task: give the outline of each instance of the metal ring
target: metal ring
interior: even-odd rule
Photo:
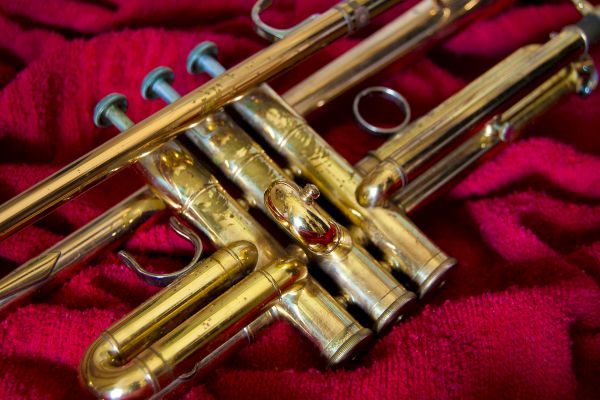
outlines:
[[[396,133],[406,126],[409,123],[411,115],[410,106],[406,98],[396,91],[390,88],[381,86],[374,86],[361,91],[354,99],[353,106],[353,112],[357,121],[362,128],[371,133],[377,135],[390,135]],[[387,128],[374,125],[368,122],[360,113],[360,102],[362,98],[375,94],[392,101],[397,105],[405,115],[404,120],[399,125]]]

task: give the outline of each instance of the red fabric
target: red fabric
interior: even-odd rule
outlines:
[[[573,96],[529,128],[525,138],[469,174],[453,191],[413,216],[421,228],[461,263],[453,277],[434,299],[380,340],[357,365],[326,373],[317,369],[317,352],[289,326],[277,325],[210,376],[181,394],[186,398],[380,398],[473,398],[550,399],[593,398],[600,393],[600,142],[600,94],[584,100]],[[185,55],[199,41],[208,39],[219,43],[222,63],[232,65],[266,45],[252,31],[248,15],[252,0],[100,1],[38,0],[0,1],[0,201],[4,201],[116,134],[114,129],[94,129],[91,116],[94,104],[108,92],[121,91],[129,97],[131,117],[137,121],[160,107],[158,102],[141,101],[137,88],[144,74],[159,64],[174,67],[177,88],[185,93],[205,80],[185,74]],[[155,291],[138,280],[110,253],[91,262],[64,285],[8,313],[0,323],[0,398],[79,399],[88,396],[77,385],[78,364],[86,346],[102,331]],[[368,82],[392,86],[406,95],[418,117],[518,47],[547,38],[547,34],[577,19],[577,14],[567,1],[542,5],[519,5],[498,16],[473,25],[407,68],[392,67]],[[58,210],[54,215],[0,243],[0,273],[4,274],[114,204],[142,183],[136,175],[127,171]],[[315,127],[353,163],[380,142],[357,128],[349,113],[352,92],[310,118]],[[138,232],[125,246],[155,266],[183,263],[191,248],[161,223]],[[342,40],[274,83],[281,91],[356,42],[358,38]],[[326,7],[321,1],[281,1],[269,17],[274,24],[286,25]],[[600,61],[598,48],[592,54]]]

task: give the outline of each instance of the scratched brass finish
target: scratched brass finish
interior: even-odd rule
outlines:
[[[287,255],[283,249],[263,227],[258,223],[221,187],[219,183],[198,160],[175,140],[164,145],[139,160],[136,166],[156,194],[171,208],[188,222],[202,232],[217,246],[225,246],[242,239],[257,245],[257,264],[259,271],[275,259]],[[267,326],[273,320],[279,318],[295,326],[320,350],[328,365],[346,361],[370,341],[371,332],[363,327],[318,284],[307,275],[294,289],[284,296],[278,306],[223,342],[215,351],[206,357],[194,358],[197,363],[186,363],[187,369],[167,378],[155,392],[162,392],[182,382],[226,356],[250,338],[248,333],[257,331]],[[106,385],[126,393],[127,389],[122,386],[125,370],[120,369],[109,376],[105,376]],[[134,318],[137,324],[147,324],[149,329],[154,326],[153,317],[142,314]],[[134,123],[122,115],[118,125],[121,130],[128,128]],[[127,324],[122,331],[124,335],[140,336],[139,332],[133,332]],[[302,253],[296,253],[302,258],[307,257]],[[90,364],[101,361],[95,358]],[[168,290],[163,296],[171,296]],[[114,398],[130,398],[126,395]],[[160,325],[155,328],[161,332]],[[170,384],[166,380],[174,380]]]
[[[202,308],[210,299],[241,278],[255,266],[258,256],[256,248],[248,242],[236,242],[212,255],[193,270],[179,278],[163,291],[147,301],[109,330],[105,331],[87,351],[81,365],[81,376],[84,384],[98,397],[109,398],[122,398],[145,397],[159,391],[176,377],[189,370],[189,355],[201,353],[205,356],[210,353],[210,346],[217,347],[254,319],[284,292],[306,278],[306,269],[298,261],[281,259],[266,267],[251,274],[207,306]]]
[[[223,111],[212,115],[186,134],[228,177],[242,189],[248,203],[265,211],[267,215],[284,228],[331,279],[338,283],[339,290],[353,303],[361,307],[375,322],[375,330],[380,331],[385,329],[402,315],[414,303],[414,295],[406,290],[371,256],[358,244],[354,242],[346,230],[338,224],[322,209],[313,203],[311,195],[316,197],[318,193],[304,193],[305,199],[296,198],[294,215],[282,218],[273,204],[266,206],[266,194],[274,181],[287,182],[287,188],[293,187],[286,175],[269,157],[259,145],[255,142]],[[306,221],[306,225],[297,230],[286,228],[289,220]]]
[[[564,97],[580,90],[582,83],[582,68],[592,67],[589,61],[581,61],[565,67],[509,109],[496,117],[482,129],[413,181],[403,190],[396,194],[392,201],[410,213],[439,193],[466,170],[483,157],[488,157],[500,150],[504,145],[517,139],[521,130],[538,116],[544,113]]]
[[[396,59],[404,56],[419,45],[428,44],[450,33],[476,18],[481,18],[505,6],[505,2],[484,0],[478,1],[452,0],[442,1],[424,0],[371,36],[284,94],[285,100],[301,114],[305,114],[329,101],[361,80],[373,74]],[[0,309],[20,296],[33,291],[28,289],[34,282],[43,283],[44,279],[52,276],[51,271],[67,271],[67,267],[75,264],[68,261],[67,254],[86,254],[86,259],[107,243],[122,237],[98,226],[99,220],[95,220],[81,230],[73,234],[58,247],[54,247],[28,262],[12,274],[0,281]],[[109,213],[129,215],[130,207],[124,202],[115,206]],[[141,224],[150,213],[140,214],[138,218],[125,218],[122,220],[131,222],[130,230]],[[205,123],[214,117],[218,124],[223,112],[216,112],[201,123]],[[251,205],[262,207],[263,201],[254,202],[254,196],[246,196]],[[282,177],[276,176],[260,187],[264,189],[273,181]],[[257,186],[244,190],[259,190]],[[0,220],[3,215],[1,211],[7,204],[0,208]],[[253,184],[249,181],[245,181],[247,186]],[[391,248],[392,251],[397,253],[397,249]],[[398,259],[398,253],[392,259]]]
[[[62,281],[74,272],[70,267],[82,264],[94,257],[100,250],[122,238],[133,231],[145,222],[156,212],[165,208],[164,203],[155,197],[147,187],[139,190],[91,222],[48,249],[38,256],[22,265],[4,277],[0,281],[0,309],[7,307],[19,299],[31,294],[43,285],[51,281],[55,283]]]
[[[407,55],[423,44],[431,45],[437,40],[452,33],[475,18],[482,18],[506,6],[508,1],[486,0],[423,0],[375,33],[321,69],[286,92],[282,97],[299,115],[305,115],[329,102],[344,92],[378,72],[396,60]]]
[[[285,157],[291,168],[295,173],[315,184],[349,221],[360,228],[372,243],[376,245],[384,255],[384,261],[392,268],[400,271],[405,274],[417,284],[420,296],[424,296],[433,289],[444,282],[446,274],[455,264],[455,260],[447,256],[420,232],[418,228],[397,209],[367,209],[356,203],[355,192],[363,176],[342,157],[273,91],[268,86],[264,85],[234,103],[234,107],[273,148]]]
[[[276,258],[283,257],[286,253],[278,242],[223,189],[219,183],[196,158],[175,141],[162,146],[139,161],[138,168],[158,195],[180,215],[202,232],[217,246],[225,246],[237,240],[245,240],[255,244],[258,250],[258,260],[257,264],[259,268]],[[304,319],[291,321],[297,326],[310,326],[311,330],[306,329],[302,330],[317,347],[328,350],[323,356],[328,357],[338,357],[341,361],[350,355],[354,345],[358,346],[367,335],[365,330],[319,285],[309,277],[306,289],[311,291],[312,295],[297,296],[297,306],[307,311],[303,313],[288,313],[298,315]],[[340,325],[358,336],[346,337],[347,342],[343,343],[338,339]],[[343,356],[338,353],[342,348],[349,353]],[[310,320],[326,322],[323,324],[310,323]]]
[[[93,185],[134,162],[141,155],[148,153],[179,134],[233,99],[295,64],[325,45],[369,21],[359,17],[376,15],[399,2],[399,0],[353,0],[349,3],[343,2],[323,13],[316,19],[233,68],[220,78],[214,79],[167,107],[136,125],[123,134],[115,137],[29,189],[0,206],[0,239],[33,222]]]
[[[392,195],[421,173],[452,146],[456,147],[456,142],[479,127],[494,113],[503,111],[523,98],[529,91],[566,65],[578,58],[587,50],[587,39],[581,30],[575,27],[568,27],[542,46],[532,45],[522,48],[426,115],[406,128],[375,151],[359,164],[361,171],[368,172],[356,192],[358,203],[369,207],[385,205]]]
[[[321,214],[312,202],[315,197],[312,190],[300,190],[296,185],[284,180],[274,181],[267,189],[264,198],[265,206],[282,227],[306,247],[324,270],[335,282],[349,301],[359,306],[371,317],[375,320],[375,330],[382,331],[401,316],[404,311],[414,304],[414,294],[408,292],[362,248],[354,244],[347,230],[331,219]]]

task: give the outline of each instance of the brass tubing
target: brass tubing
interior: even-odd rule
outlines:
[[[410,213],[438,194],[466,170],[482,158],[498,151],[503,143],[511,142],[517,139],[521,130],[534,119],[547,111],[564,97],[577,91],[581,87],[580,63],[574,63],[560,71],[545,82],[505,112],[495,118],[475,135],[466,141],[409,184],[393,198],[393,202]]]
[[[433,44],[438,40],[449,35],[474,20],[491,14],[506,6],[511,1],[473,0],[424,0],[419,3],[385,26],[286,92],[282,97],[299,115],[305,115],[329,102],[360,82],[375,74],[399,58],[406,56],[420,46]]]
[[[286,254],[281,245],[236,202],[221,186],[215,177],[190,153],[175,140],[164,145],[139,160],[136,166],[156,193],[169,206],[209,238],[216,246],[225,246],[233,241],[246,240],[255,244],[258,250],[257,267],[261,268],[267,263]],[[347,359],[356,348],[357,351],[370,336],[370,332],[364,328],[318,284],[307,276],[307,289],[312,295],[297,296],[296,306],[306,311],[296,316],[301,319],[292,321],[319,348],[329,364]],[[118,124],[119,129],[126,129],[134,123],[121,111],[114,119]],[[344,327],[345,334],[339,333],[339,327]],[[316,314],[308,310],[319,311]]]
[[[366,209],[358,204],[354,195],[362,176],[319,135],[266,84],[234,103],[235,108],[252,127],[279,153],[285,157],[293,172],[315,184],[323,193],[352,223],[361,228],[370,241],[382,251],[385,261],[393,268],[405,274],[417,284],[419,295],[423,297],[444,282],[447,273],[455,264],[455,260],[447,256],[436,246],[409,220],[397,209]]]
[[[429,43],[451,33],[471,21],[494,12],[506,2],[453,0],[441,1],[424,0],[332,62],[294,87],[284,94],[283,98],[301,114],[305,114],[335,97],[340,93],[359,81],[377,72],[395,59],[402,57],[427,40]],[[30,286],[30,280],[40,275],[45,277],[53,260],[57,259],[54,271],[65,269],[61,265],[71,264],[65,254],[75,254],[69,249],[79,247],[78,240],[86,246],[91,245],[90,237],[94,237],[95,245],[99,248],[110,241],[110,234],[103,238],[99,234],[85,235],[82,230],[69,236],[69,242],[63,242],[60,249],[55,246],[24,265],[0,283],[4,290],[0,289],[0,309],[22,296],[17,294],[11,296],[10,293],[23,290]],[[95,220],[86,226],[99,226],[99,221]],[[132,225],[144,222],[133,217]],[[80,254],[92,253],[91,246]],[[110,212],[120,207],[127,208],[121,204],[114,207]],[[115,234],[112,240],[117,240],[121,235]]]
[[[587,46],[587,39],[583,31],[577,27],[571,25],[543,45],[526,47],[518,51],[513,57],[520,59],[519,52],[526,56],[505,75],[497,72],[503,69],[503,63],[485,74],[465,89],[469,96],[462,95],[454,96],[422,118],[412,124],[371,154],[370,156],[382,161],[364,177],[356,193],[357,199],[361,205],[371,207],[384,205],[394,193],[412,180],[436,159],[451,144],[464,135],[474,134],[473,129],[481,128],[482,121],[495,113],[506,109],[521,99],[534,87],[583,54]],[[512,55],[506,62],[513,64]],[[466,100],[460,103],[459,98]]]
[[[225,191],[216,178],[209,173],[190,152],[185,149],[175,140],[164,145],[140,160],[137,167],[160,198],[187,221],[203,233],[218,246],[224,246],[236,240],[248,240],[255,244],[259,250],[258,268],[285,253],[281,246],[264,228]]]
[[[252,205],[266,211],[263,199],[265,192],[274,181],[288,179],[284,172],[271,160],[261,147],[224,112],[220,111],[208,117],[197,126],[187,132],[186,136],[208,156],[223,172],[229,178],[243,190],[246,200]],[[375,322],[375,330],[381,331],[397,320],[413,302],[414,295],[408,292],[363,249],[352,241],[347,232],[345,236],[349,242],[342,252],[338,251],[325,254],[314,253],[304,240],[296,240],[335,282],[341,283],[338,288],[364,310]],[[153,158],[153,163],[163,163],[165,156],[158,150]],[[332,218],[315,204],[315,212],[327,219]],[[361,285],[344,284],[358,277]],[[157,172],[167,168],[157,168],[155,172],[150,172],[148,177],[157,176]],[[281,222],[270,213],[266,212],[277,223]],[[181,168],[169,168],[177,171]]]
[[[314,280],[307,279],[302,286],[298,285],[294,290],[288,291],[274,307],[273,312],[277,317],[288,322],[310,339],[324,357],[327,367],[343,363],[356,356],[370,344],[373,337],[369,329],[363,328],[358,324],[348,320],[345,316],[339,313],[344,308],[332,309],[327,305],[335,302],[328,293],[321,288]],[[324,319],[332,313],[338,317]],[[315,337],[316,332],[319,336]]]
[[[42,286],[50,282],[57,283],[67,278],[74,272],[72,267],[82,264],[94,257],[98,252],[129,234],[139,227],[158,211],[164,209],[164,203],[154,196],[147,187],[140,189],[101,215],[57,243],[36,257],[30,260],[7,275],[0,280],[0,309],[4,309],[15,302],[33,293]]]
[[[218,364],[239,350],[247,343],[251,343],[260,332],[277,320],[282,320],[292,325],[306,336],[319,350],[324,357],[327,367],[344,363],[368,347],[372,342],[373,337],[370,331],[349,320],[343,315],[339,315],[339,308],[332,309],[327,305],[335,303],[329,294],[325,291],[313,280],[307,277],[303,284],[299,284],[282,295],[280,301],[276,303],[270,308],[193,366],[189,371],[182,374],[158,392],[152,398],[158,399],[165,394],[191,379],[201,378],[203,374],[210,371]],[[332,311],[338,318],[328,318]]]
[[[134,162],[142,155],[155,149],[233,99],[295,64],[320,48],[351,30],[361,27],[366,21],[364,16],[375,16],[400,0],[353,0],[349,2],[343,2],[325,12],[321,16],[233,68],[221,77],[210,81],[173,104],[137,124],[126,132],[113,138],[56,173],[0,206],[0,239],[35,221],[86,189]]]
[[[193,367],[190,371],[181,375],[159,391],[150,397],[151,400],[160,400],[165,395],[181,385],[192,379],[199,378],[205,373],[209,371],[242,348],[246,344],[252,342],[258,333],[273,323],[277,318],[274,313],[275,307],[266,311],[253,321],[226,341],[196,364]]]
[[[110,345],[109,354],[114,363],[123,363],[135,355],[178,325],[217,296],[225,291],[252,271],[257,264],[258,254],[256,247],[249,242],[240,241],[218,250],[187,273],[160,292],[142,304],[101,335]]]
[[[95,341],[85,354],[81,364],[81,380],[97,397],[114,399],[118,398],[127,399],[147,397],[159,391],[176,378],[190,371],[194,358],[199,359],[207,356],[241,329],[250,323],[283,294],[295,284],[300,284],[306,276],[306,268],[294,259],[280,259],[262,269],[253,272],[218,298],[176,326],[167,325],[168,333],[158,330],[153,333],[158,339],[153,342],[147,342],[144,348],[135,349],[122,358],[115,357],[115,342],[112,338],[115,334],[115,330],[108,331]],[[167,290],[179,291],[181,285],[173,283]],[[204,290],[201,282],[193,286],[200,290]],[[189,294],[187,284],[180,289]],[[219,263],[214,263],[218,269],[224,269]],[[135,314],[129,318],[136,320]],[[139,330],[146,328],[144,323]],[[197,278],[202,281],[200,273]]]

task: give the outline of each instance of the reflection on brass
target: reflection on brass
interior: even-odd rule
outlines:
[[[363,26],[369,18],[398,1],[386,0],[348,0],[292,31],[276,31],[261,22],[261,30],[284,39],[227,72],[211,55],[212,44],[203,47],[207,73],[223,75],[182,98],[162,81],[171,105],[135,126],[118,106],[125,103],[123,96],[110,95],[98,122],[111,122],[125,132],[0,208],[0,238],[9,234],[124,166],[134,163],[150,187],[137,193],[0,282],[0,306],[40,285],[83,258],[79,250],[94,251],[142,223],[155,211],[166,206],[220,249],[178,275],[174,282],[99,336],[87,351],[81,363],[81,382],[96,396],[106,398],[156,398],[213,367],[277,319],[293,325],[316,346],[328,367],[352,358],[369,344],[374,334],[345,309],[357,305],[366,324],[380,334],[403,316],[416,299],[391,273],[400,273],[422,298],[444,282],[455,262],[424,236],[405,214],[431,197],[459,173],[489,151],[517,137],[519,128],[573,90],[587,95],[595,86],[598,78],[590,60],[576,61],[598,37],[596,10],[580,5],[588,14],[581,25],[565,29],[544,46],[530,46],[519,51],[378,150],[354,168],[321,138],[300,115],[322,105],[357,81],[377,71],[424,40],[446,33],[475,15],[502,7],[504,2],[470,0],[422,1],[404,16],[281,98],[266,85],[257,85],[345,32]],[[220,107],[234,100],[233,106],[249,124],[285,161],[285,171]],[[197,157],[173,137],[184,132],[194,145],[239,189],[244,198],[236,201],[205,165],[204,157]],[[338,222],[318,204],[320,193],[330,202]],[[407,184],[394,206],[386,202],[395,187]],[[260,225],[251,214],[260,209],[270,220],[270,227]],[[311,275],[308,270],[325,272],[326,289]],[[475,136],[457,144],[470,129],[476,131]],[[146,271],[129,256],[128,261],[140,273]],[[164,78],[155,73],[154,79],[173,79],[168,71]],[[293,179],[311,182],[300,188]],[[379,173],[384,177],[384,185],[375,180]]]
[[[135,162],[141,155],[146,154],[194,125],[201,119],[252,88],[297,63],[325,45],[351,31],[356,24],[351,17],[356,8],[374,16],[396,4],[400,0],[349,0],[343,1],[322,14],[314,20],[231,69],[221,78],[212,80],[187,95],[174,104],[140,122],[123,134],[113,138],[56,173],[0,206],[0,239],[37,220],[70,199],[119,170]]]
[[[452,33],[476,18],[482,18],[506,7],[511,1],[499,0],[423,0],[375,33],[286,92],[282,97],[299,115],[305,115],[329,102],[346,91],[422,45],[431,45],[435,41]]]
[[[139,190],[88,224],[74,232],[35,258],[22,265],[0,280],[0,309],[4,308],[18,300],[34,292],[43,285],[51,281],[58,282],[63,280],[74,273],[72,266],[80,265],[89,260],[106,246],[113,244],[133,231],[145,222],[157,211],[164,209],[164,203],[155,197],[147,187]]]
[[[391,196],[413,180],[439,158],[467,136],[472,135],[485,119],[512,106],[525,96],[534,88],[562,68],[583,55],[587,51],[588,39],[584,31],[574,26],[566,28],[543,45],[530,45],[517,51],[455,95],[421,118],[410,125],[373,152],[358,165],[362,172],[368,172],[355,193],[358,201],[362,206],[372,207],[385,205]]]
[[[501,149],[503,144],[509,143],[517,139],[521,130],[538,116],[544,113],[568,94],[575,93],[586,95],[597,83],[588,79],[590,74],[594,74],[594,67],[591,59],[585,59],[565,67],[506,111],[496,117],[482,129],[418,177],[405,188],[394,196],[393,201],[408,212],[412,212],[438,194],[465,171],[484,156],[487,157]]]
[[[421,297],[426,296],[430,291],[443,283],[449,270],[454,266],[456,260],[447,256],[434,244],[398,209],[387,208],[367,209],[358,204],[355,197],[356,190],[362,178],[361,174],[342,157],[295,112],[268,86],[262,85],[234,104],[235,108],[254,129],[277,151],[284,157],[294,172],[316,185],[319,189],[344,215],[350,222],[360,228],[371,243],[375,245],[383,254],[385,263],[414,281]]]

